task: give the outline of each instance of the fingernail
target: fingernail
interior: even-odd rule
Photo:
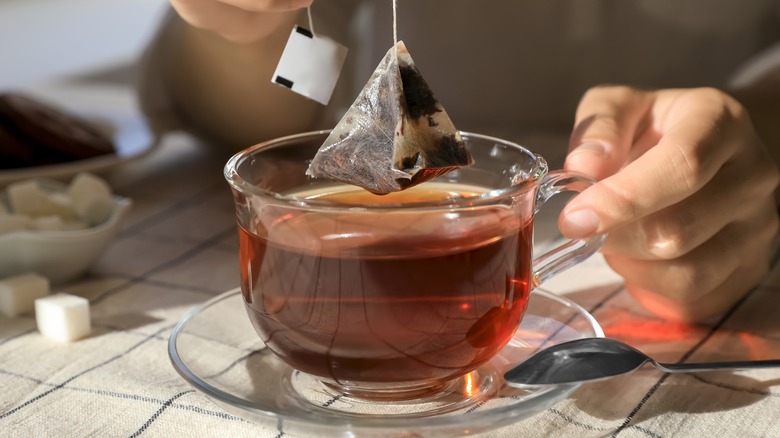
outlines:
[[[586,152],[593,154],[604,154],[605,150],[604,145],[600,142],[595,142],[591,141],[587,142],[581,144],[571,151],[570,155]]]
[[[581,209],[565,214],[561,226],[561,232],[566,236],[570,238],[580,238],[589,236],[595,234],[599,226],[599,217],[591,209]]]

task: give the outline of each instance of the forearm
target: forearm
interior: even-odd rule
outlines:
[[[168,21],[151,47],[143,74],[147,82],[156,82],[159,87],[142,87],[142,93],[164,93],[167,100],[167,109],[175,114],[154,113],[153,105],[145,105],[146,113],[163,128],[172,116],[178,119],[183,128],[193,132],[209,141],[240,149],[266,139],[311,129],[321,110],[318,104],[271,83],[272,75],[292,27],[298,19],[299,12],[285,14],[275,31],[259,41],[245,44],[231,42],[209,31],[194,28],[175,16]],[[147,101],[155,96],[146,96]]]

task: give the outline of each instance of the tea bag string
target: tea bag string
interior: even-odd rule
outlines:
[[[397,63],[397,46],[398,42],[397,31],[397,4],[398,0],[392,0],[393,25],[393,34],[394,49],[393,51],[396,65]]]
[[[392,13],[393,11],[393,36],[394,46],[396,46],[398,42],[397,33],[397,0],[393,0],[392,7],[393,5]]]
[[[309,30],[311,31],[312,35],[316,35],[316,31],[315,33],[313,22],[311,9],[311,5],[307,7],[307,11],[309,26]]]

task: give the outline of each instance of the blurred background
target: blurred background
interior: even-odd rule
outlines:
[[[113,72],[109,76],[118,80],[129,80],[133,70],[125,68],[135,63],[164,13],[168,2],[164,0],[0,0],[0,90],[31,86],[57,78],[71,77],[86,73]]]

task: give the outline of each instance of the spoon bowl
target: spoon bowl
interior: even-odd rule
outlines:
[[[504,376],[508,383],[524,385],[554,385],[601,380],[633,372],[649,362],[659,370],[669,373],[698,372],[724,370],[733,370],[759,368],[780,367],[780,360],[691,363],[659,363],[640,351],[618,340],[607,338],[584,338],[555,345],[536,353],[518,365],[506,372]]]

